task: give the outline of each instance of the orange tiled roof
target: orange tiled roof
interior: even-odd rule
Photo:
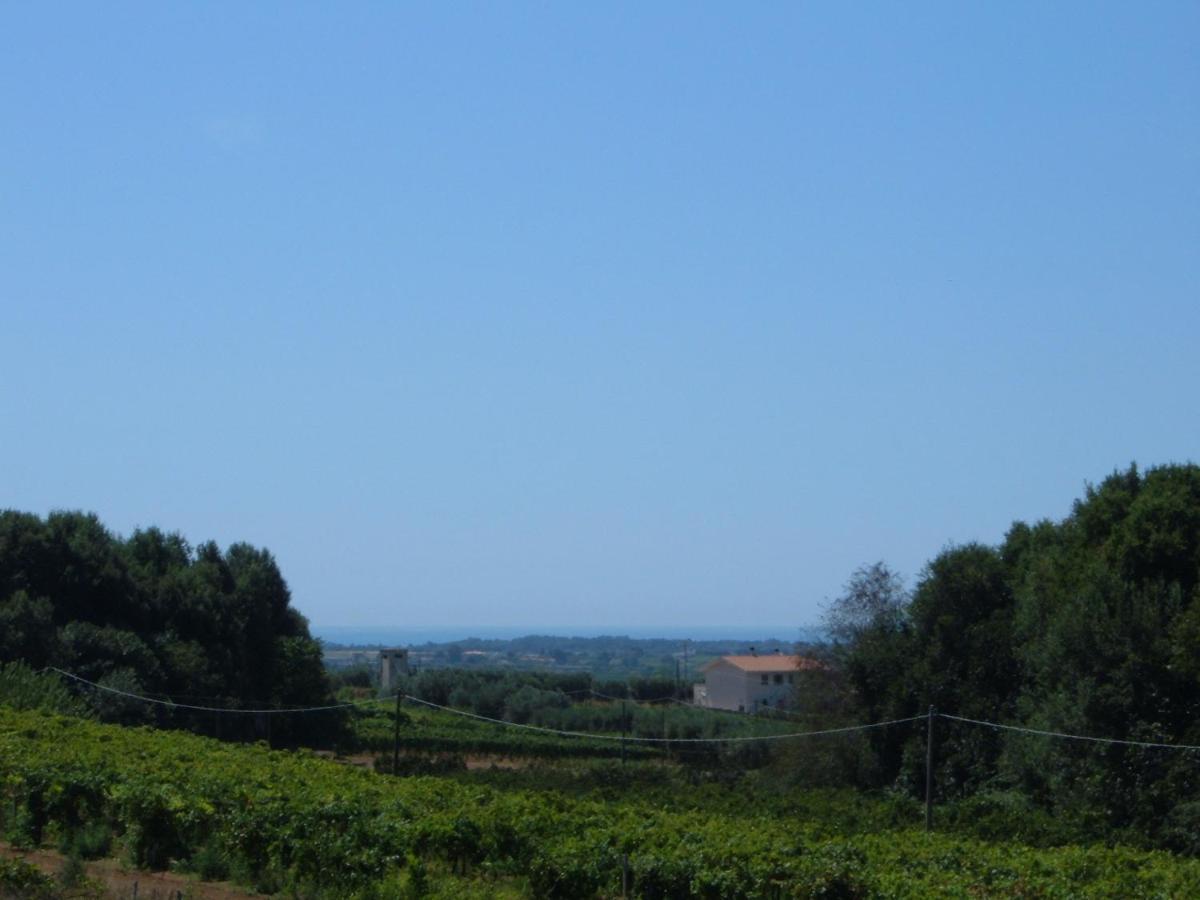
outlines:
[[[758,673],[791,672],[800,669],[814,668],[820,665],[817,661],[794,655],[772,654],[762,654],[760,655],[735,655],[725,656],[711,662],[702,669],[706,671],[721,662],[726,662],[744,671]]]

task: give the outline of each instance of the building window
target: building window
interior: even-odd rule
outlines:
[[[774,674],[774,684],[783,684],[783,674]]]
[[[761,685],[768,685],[768,674],[761,674]]]
[[[794,682],[794,675],[792,674],[788,674],[787,679],[788,684],[793,684]]]

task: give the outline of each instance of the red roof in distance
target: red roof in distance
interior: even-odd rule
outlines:
[[[724,656],[703,666],[701,671],[707,671],[723,662],[747,672],[762,673],[791,672],[803,669],[821,668],[822,664],[815,660],[795,655],[773,654],[762,654],[758,655],[734,655]]]

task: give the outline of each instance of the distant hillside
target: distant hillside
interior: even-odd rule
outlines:
[[[511,638],[468,638],[456,641],[409,644],[411,664],[419,668],[440,668],[444,667],[586,672],[599,678],[652,677],[685,678],[694,680],[700,666],[716,657],[733,653],[747,653],[753,647],[761,652],[788,651],[822,642],[824,634],[819,628],[794,629],[810,639],[795,644],[768,637],[758,640],[721,639],[687,640],[622,636],[569,637],[546,635],[528,635]],[[324,642],[325,663],[332,668],[375,665],[375,651],[384,644],[347,645]]]

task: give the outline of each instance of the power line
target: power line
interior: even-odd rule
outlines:
[[[849,732],[882,727],[914,721],[926,717],[921,716],[857,726],[787,734],[714,738],[682,738],[624,737],[607,734],[571,731],[506,721],[444,706],[415,696],[404,694],[406,700],[451,714],[497,725],[565,737],[613,741],[623,741],[656,744],[699,744],[732,743],[789,739]],[[270,708],[248,709],[232,707],[210,707],[175,703],[141,695],[104,685],[54,667],[47,669],[93,688],[133,700],[170,707],[217,713],[246,714],[286,714],[316,712],[363,706],[383,702],[384,697],[346,703],[300,708]]]
[[[608,734],[575,731],[511,722],[445,706],[404,693],[404,699],[439,711],[504,727],[520,729],[564,737],[611,741],[624,741],[653,744],[708,744],[784,740],[854,732],[905,724],[929,718],[931,713],[873,723],[828,729],[768,735],[702,738],[626,737]],[[173,708],[204,712],[238,714],[297,714],[355,708],[386,702],[386,698],[374,698],[328,705],[290,708],[278,707],[249,708],[204,706],[181,703],[133,693],[104,685],[54,667],[46,667],[43,671],[51,671],[95,689],[133,700]],[[1200,745],[1190,745],[1099,737],[1016,726],[934,711],[933,716],[953,721],[1017,733],[1061,739],[1153,749],[1200,751]],[[595,696],[610,700],[628,699],[614,697],[589,690]],[[702,710],[711,709],[676,700],[680,705]],[[655,698],[659,702],[674,698]]]
[[[935,715],[950,720],[1013,732],[1056,738],[1126,746],[1161,749],[1200,751],[1200,745],[1189,745],[1138,741],[1081,735],[1008,725],[937,712]]]
[[[455,715],[507,727],[517,728],[561,736],[618,742],[622,741],[658,744],[709,744],[780,740],[851,732],[902,724],[927,718],[926,714],[912,717],[868,724],[821,730],[772,735],[713,738],[624,737],[616,735],[569,731],[501,720],[441,705],[406,694],[404,698],[422,705]]]
[[[216,713],[243,714],[284,714],[318,712],[349,708],[379,702],[377,698],[368,700],[318,706],[291,708],[277,707],[251,708],[202,706],[175,702],[137,694],[94,682],[77,675],[49,666],[47,671],[52,671],[98,690],[134,700],[173,708]]]

